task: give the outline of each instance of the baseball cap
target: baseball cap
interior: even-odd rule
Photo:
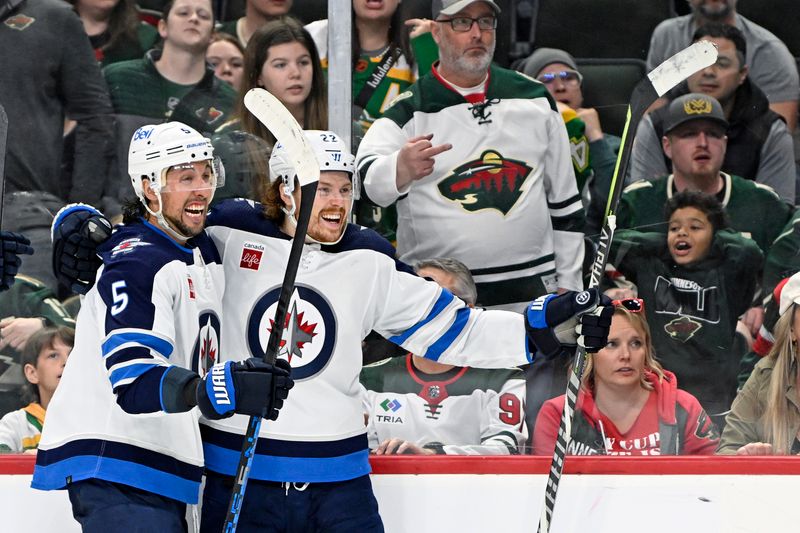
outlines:
[[[432,0],[432,15],[433,19],[437,19],[440,14],[449,16],[454,15],[464,9],[469,5],[475,2],[480,1],[489,5],[494,11],[497,16],[501,11],[498,5],[492,0]]]
[[[522,72],[527,75],[534,78],[547,66],[554,63],[561,63],[566,65],[577,72],[578,70],[576,63],[573,57],[565,51],[559,49],[542,47],[536,50],[525,60],[522,66]]]
[[[668,133],[684,123],[699,119],[708,120],[718,123],[727,130],[728,124],[720,104],[716,99],[705,94],[697,93],[689,93],[673,100],[669,105],[665,125],[665,133]]]
[[[800,271],[789,278],[788,279],[783,286],[780,292],[780,299],[779,314],[783,315],[786,310],[794,303],[800,304]]]

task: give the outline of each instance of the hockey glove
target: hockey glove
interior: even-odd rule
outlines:
[[[59,282],[70,288],[75,293],[86,294],[94,284],[97,271],[102,263],[96,252],[98,245],[104,242],[110,237],[112,231],[110,222],[98,211],[92,207],[84,204],[71,204],[61,209],[55,217],[51,230],[53,245],[53,270]]]
[[[601,294],[597,288],[591,288],[583,292],[569,291],[561,295],[549,294],[538,298],[529,305],[525,313],[525,320],[530,352],[533,353],[537,350],[549,359],[559,355],[562,350],[562,343],[567,344],[575,342],[575,326],[578,322],[577,317],[585,313],[592,311],[600,304],[602,298],[604,304],[611,303],[609,299]]]
[[[20,254],[30,255],[34,254],[33,249],[30,245],[30,240],[18,233],[0,231],[0,291],[8,290],[13,284],[15,276],[18,272],[22,262]]]
[[[263,416],[271,421],[277,419],[279,411],[288,395],[288,391],[295,385],[290,375],[292,369],[286,360],[278,360],[273,366],[259,359],[250,358],[242,362],[229,361],[214,365],[202,380],[198,383],[196,392],[197,404],[205,417],[211,419],[220,419],[230,417],[235,413],[252,416]]]
[[[605,347],[608,342],[609,331],[614,311],[614,306],[609,304],[604,303],[597,307],[593,310],[582,315],[578,318],[579,323],[576,329],[578,335],[577,344],[584,348],[586,352],[595,353]]]

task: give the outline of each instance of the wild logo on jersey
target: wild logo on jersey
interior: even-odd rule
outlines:
[[[441,194],[445,197],[460,204],[467,211],[474,212],[484,209],[496,209],[505,215],[510,211],[522,195],[522,187],[526,179],[533,169],[523,161],[505,159],[498,151],[486,150],[479,159],[468,162],[458,167],[448,176],[439,182],[438,187]]]
[[[720,296],[718,286],[704,287],[693,281],[680,278],[673,278],[667,279],[659,275],[655,283],[655,313],[661,315],[676,315],[676,317],[664,326],[665,332],[675,339],[686,343],[703,327],[703,323],[717,324],[720,320],[719,305]]]
[[[284,319],[284,329],[278,356],[288,360],[292,367],[292,377],[296,380],[308,379],[321,372],[330,361],[336,344],[337,332],[337,321],[333,310],[327,299],[311,287],[297,284],[289,305],[289,311]],[[278,286],[270,290],[258,299],[249,315],[247,326],[247,341],[251,357],[264,358],[270,333],[274,325],[277,302],[282,287]]]
[[[198,336],[193,348],[192,365],[192,370],[203,376],[219,359],[220,333],[220,321],[217,315],[211,311],[207,311],[200,314],[199,321],[199,329]]]

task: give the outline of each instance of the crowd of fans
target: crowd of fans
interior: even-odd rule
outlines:
[[[736,13],[736,2],[689,0],[690,14],[663,21],[655,30],[647,59],[650,69],[692,41],[711,40],[720,57],[656,103],[638,127],[619,217],[603,288],[616,306],[608,346],[588,358],[569,454],[787,454],[800,452],[797,341],[800,337],[800,274],[800,211],[795,212],[799,171],[793,140],[800,90],[795,59],[773,34]],[[127,149],[132,133],[143,124],[179,120],[210,138],[225,165],[227,180],[217,197],[264,199],[268,157],[275,137],[243,107],[244,93],[257,86],[272,92],[305,129],[327,130],[328,21],[298,21],[303,1],[248,0],[239,16],[219,21],[213,0],[169,0],[155,25],[142,20],[133,1],[0,0],[0,63],[16,77],[0,76],[0,102],[9,116],[3,230],[20,232],[32,241],[35,255],[24,257],[14,284],[0,298],[0,452],[34,451],[45,412],[67,358],[80,298],[52,275],[49,227],[55,212],[67,202],[91,202],[117,223],[128,195]],[[356,222],[376,230],[396,245],[399,257],[471,305],[515,310],[540,294],[584,287],[603,218],[622,132],[604,130],[597,109],[584,107],[583,77],[569,49],[539,48],[513,65],[489,65],[499,28],[499,8],[488,0],[435,2],[429,18],[402,19],[399,0],[353,0],[353,151],[365,189],[355,211]],[[541,356],[525,368],[489,371],[438,364],[379,342],[366,342],[364,361],[380,361],[362,371],[365,421],[375,454],[552,454],[572,352]],[[450,111],[466,99],[471,105],[471,123]]]

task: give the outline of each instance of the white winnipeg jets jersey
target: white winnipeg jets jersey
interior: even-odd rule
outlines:
[[[199,234],[189,246],[179,246],[156,226],[144,222],[122,226],[99,249],[104,265],[93,288],[84,299],[77,319],[75,344],[58,387],[50,403],[38,451],[32,486],[43,490],[61,489],[71,482],[94,478],[128,485],[188,503],[197,503],[204,462],[196,409],[180,413],[163,412],[164,391],[170,381],[168,375],[178,367],[203,374],[219,347],[221,301],[224,284],[219,257],[207,235]]]
[[[391,245],[372,231],[350,224],[341,242],[332,246],[306,245],[300,262],[279,356],[290,361],[295,383],[277,421],[264,421],[251,474],[255,479],[305,482],[342,481],[369,473],[367,440],[358,378],[362,365],[361,341],[372,329],[410,350],[435,360],[461,365],[500,367],[520,365],[529,361],[522,315],[510,312],[473,310],[436,284],[406,272],[393,260]],[[241,200],[224,202],[210,213],[208,232],[221,252],[227,283],[223,304],[222,355],[231,358],[263,357],[287,263],[291,242],[271,221],[264,219],[260,205]],[[206,468],[233,476],[237,465],[247,417],[236,415],[230,419],[203,422]]]

